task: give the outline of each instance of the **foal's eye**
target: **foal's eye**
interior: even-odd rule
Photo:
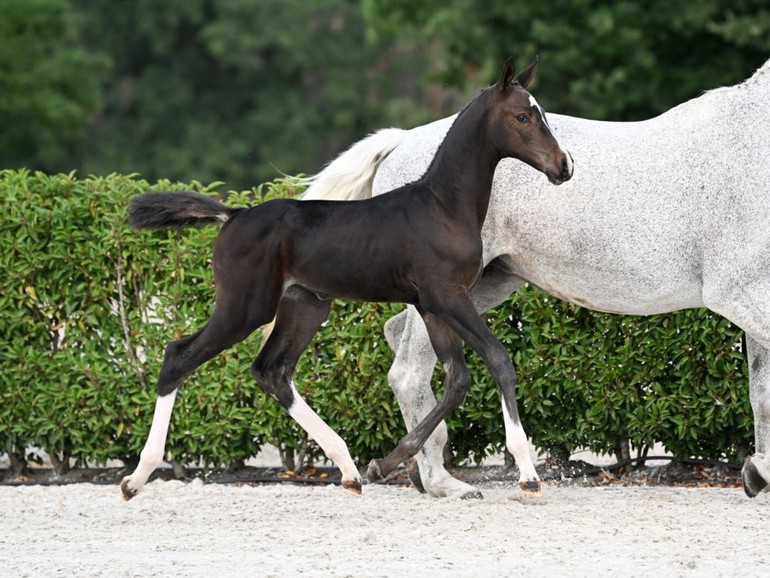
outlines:
[[[519,122],[524,123],[529,122],[529,117],[526,115],[522,113],[515,115],[515,119]]]

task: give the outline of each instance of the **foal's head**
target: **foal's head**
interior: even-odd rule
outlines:
[[[551,131],[546,119],[545,112],[526,89],[535,77],[538,62],[537,57],[530,65],[516,76],[511,57],[505,62],[499,82],[489,89],[493,98],[489,119],[489,133],[492,141],[502,157],[513,157],[526,163],[545,174],[553,184],[560,184],[570,179],[573,173],[573,164],[571,155],[561,147]]]

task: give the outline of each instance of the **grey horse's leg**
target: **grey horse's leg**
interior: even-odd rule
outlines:
[[[755,437],[755,454],[747,459],[742,470],[742,474],[744,489],[748,496],[754,497],[763,490],[768,490],[770,482],[770,351],[747,334],[746,339],[748,347],[749,376],[750,380],[750,399],[754,417]]]
[[[406,426],[409,431],[423,419],[437,403],[431,387],[431,380],[436,364],[436,358],[421,316],[412,306],[406,310],[389,320],[385,327],[386,338],[396,355],[388,375],[389,383],[398,401]],[[425,491],[436,497],[481,497],[477,489],[451,476],[444,466],[443,450],[447,440],[446,424],[442,422],[414,457],[419,473],[421,484]],[[508,273],[501,267],[493,265],[486,269],[482,278],[469,294],[478,311],[482,312],[502,303],[509,295],[523,284],[522,280]]]
[[[770,486],[770,319],[767,314],[766,302],[770,289],[766,276],[761,275],[739,286],[725,281],[736,277],[721,271],[711,277],[723,283],[705,284],[703,292],[705,305],[713,311],[727,318],[745,331],[747,346],[750,389],[750,399],[754,418],[755,438],[755,454],[746,459],[742,472],[744,490],[748,496],[754,497]],[[769,262],[756,263],[757,271],[766,271]]]

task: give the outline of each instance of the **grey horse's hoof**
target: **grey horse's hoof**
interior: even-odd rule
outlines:
[[[476,490],[477,491],[471,491],[464,494],[460,496],[461,501],[462,500],[480,500],[484,499],[483,495],[480,491]]]
[[[420,475],[418,466],[416,460],[412,459],[409,459],[406,464],[406,470],[409,478],[411,482],[415,488],[420,493],[427,493],[423,485]]]
[[[752,462],[752,458],[748,457],[744,463],[741,473],[744,490],[747,496],[754,498],[764,489],[768,486],[768,481],[764,479],[756,465]]]
[[[371,483],[382,480],[384,477],[381,471],[379,464],[377,460],[372,460],[369,464],[367,468],[367,480]]]
[[[120,485],[122,496],[125,501],[129,501],[138,494],[138,490],[134,489],[135,488],[130,487],[128,478],[124,478]]]

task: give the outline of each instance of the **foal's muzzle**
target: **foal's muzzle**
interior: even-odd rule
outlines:
[[[551,183],[555,185],[559,185],[571,179],[574,171],[574,165],[571,154],[569,152],[565,152],[562,159],[559,172],[546,171],[546,175]]]

